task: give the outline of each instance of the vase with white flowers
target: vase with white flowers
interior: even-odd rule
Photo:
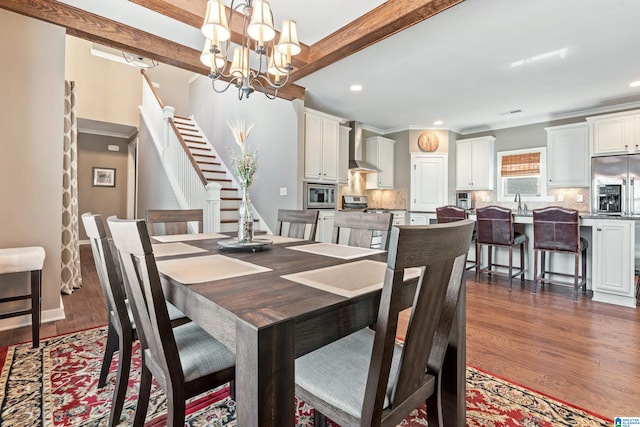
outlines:
[[[253,234],[254,218],[249,196],[249,187],[251,184],[258,165],[257,150],[252,150],[247,147],[246,141],[253,128],[253,124],[246,128],[245,121],[239,121],[234,125],[228,123],[236,142],[240,148],[240,154],[227,147],[235,172],[236,178],[240,187],[241,193],[241,202],[238,211],[238,242],[242,243],[251,242],[253,239]]]

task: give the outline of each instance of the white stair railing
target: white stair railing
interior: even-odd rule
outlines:
[[[204,221],[203,228],[205,232],[220,232],[220,193],[221,185],[215,182],[207,183],[199,169],[193,164],[192,159],[187,152],[172,122],[174,115],[174,108],[162,105],[145,73],[143,73],[143,91],[141,111],[141,116],[150,133],[158,152],[164,169],[181,209],[203,209]]]

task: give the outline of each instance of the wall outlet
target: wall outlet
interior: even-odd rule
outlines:
[[[582,203],[583,201],[583,195],[579,194],[578,196],[577,194],[577,202]]]
[[[282,196],[286,196],[287,194],[287,187],[280,187],[280,195]]]
[[[559,202],[563,202],[564,198],[563,195],[559,194],[558,196],[557,194],[557,201]]]
[[[484,196],[481,196],[481,198],[482,202],[486,202],[487,200],[486,201],[486,196],[482,195]]]

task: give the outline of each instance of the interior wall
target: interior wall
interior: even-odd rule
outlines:
[[[155,87],[164,105],[175,108],[175,114],[179,116],[189,116],[191,113],[189,103],[189,80],[195,76],[193,72],[162,64],[158,66],[147,70],[147,73],[156,86]]]
[[[43,320],[53,320],[49,317],[62,315],[60,291],[62,186],[62,157],[64,109],[65,49],[65,32],[63,28],[0,9],[0,56],[5,66],[0,67],[0,91],[5,102],[0,103],[0,126],[2,133],[0,140],[0,195],[2,202],[0,229],[0,247],[43,246],[46,252],[43,274],[42,306],[43,310]],[[17,293],[17,287],[26,293],[28,289],[28,274],[0,275],[0,292],[2,296]]]
[[[100,214],[105,221],[110,216],[115,215],[120,218],[126,218],[128,178],[127,174],[128,154],[128,140],[124,138],[119,138],[108,136],[84,133],[78,133],[78,188],[79,214],[89,212]],[[115,187],[94,186],[93,180],[94,176],[93,169],[94,167],[115,169]],[[80,240],[88,240],[84,227],[80,225]],[[117,147],[118,151],[110,151],[108,146]]]
[[[247,141],[250,148],[259,149],[258,158],[258,168],[250,192],[251,201],[271,230],[275,229],[278,208],[295,209],[297,205],[297,197],[302,181],[297,180],[299,164],[298,117],[300,109],[296,103],[280,99],[269,100],[262,93],[254,92],[249,99],[238,100],[237,90],[233,87],[223,93],[215,93],[212,88],[210,79],[204,76],[200,76],[192,82],[190,89],[190,100],[191,110],[196,120],[224,162],[231,169],[230,157],[227,147],[233,150],[239,150],[227,122],[234,124],[239,120],[244,120],[247,126],[255,125]],[[280,188],[286,189],[286,195],[280,195]]]

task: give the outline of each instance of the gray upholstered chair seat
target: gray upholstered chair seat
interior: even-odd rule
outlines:
[[[363,329],[296,359],[295,366],[296,386],[301,388],[349,414],[360,419],[362,409],[375,332],[369,329]],[[398,369],[402,348],[396,344],[390,374],[390,379],[384,403],[384,409],[389,406],[393,383]]]
[[[514,232],[514,246],[525,243],[527,238],[527,236],[519,232],[515,231]]]
[[[167,309],[170,321],[171,320],[185,319],[185,322],[188,321],[185,314],[183,313],[169,302],[167,302]],[[128,299],[125,302],[132,328],[135,329],[136,327],[134,317]]]

